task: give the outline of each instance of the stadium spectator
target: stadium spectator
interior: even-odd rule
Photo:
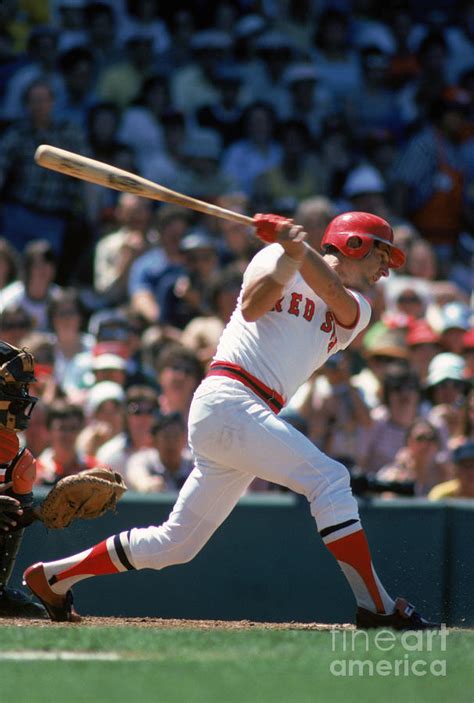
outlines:
[[[127,475],[127,482],[130,488],[143,493],[160,492],[166,491],[177,492],[182,486],[192,469],[193,464],[187,443],[187,427],[183,417],[179,412],[157,415],[151,428],[152,446],[137,453],[129,460]]]
[[[33,328],[33,321],[21,304],[4,309],[0,314],[0,339],[18,348],[23,347],[23,340]]]
[[[203,377],[203,368],[195,353],[178,342],[169,342],[163,346],[155,361],[155,369],[160,387],[159,404],[161,411],[166,414],[173,412],[180,412],[187,421],[189,409],[193,394]]]
[[[198,128],[190,132],[182,149],[182,155],[187,171],[187,194],[199,199],[213,202],[220,196],[232,193],[238,190],[236,182],[229,174],[225,173],[221,167],[221,139],[218,133],[208,128]]]
[[[153,38],[143,30],[132,34],[125,40],[125,51],[121,53],[120,58],[114,63],[103,69],[98,78],[97,87],[97,92],[99,99],[113,102],[118,108],[123,109],[138,97],[143,80],[155,74],[160,67],[153,50]]]
[[[424,385],[427,377],[429,364],[432,360],[440,351],[439,340],[439,336],[426,321],[422,320],[414,320],[408,327],[405,340],[408,352],[408,361],[410,366],[417,375],[422,385]]]
[[[290,119],[302,121],[309,131],[311,138],[317,141],[321,138],[325,119],[333,112],[333,107],[330,93],[320,85],[319,74],[316,66],[310,62],[291,62],[283,75],[283,81],[288,91],[287,108],[279,115],[280,119]]]
[[[340,351],[331,357],[322,368],[323,376],[317,381],[312,400],[312,406],[307,418],[309,435],[313,442],[325,453],[348,466],[359,465],[365,456],[364,448],[368,432],[372,425],[369,406],[365,403],[360,390],[353,385],[350,374],[350,355],[344,351]]]
[[[124,426],[124,413],[125,393],[122,386],[112,381],[103,381],[94,385],[87,393],[83,402],[85,409],[85,425],[77,438],[76,446],[82,453],[95,455],[101,446],[121,433]]]
[[[143,81],[140,93],[134,101],[122,113],[118,135],[119,140],[127,144],[133,149],[137,165],[140,173],[144,172],[148,161],[154,154],[158,154],[163,148],[163,131],[161,120],[165,113],[171,109],[169,82],[168,77],[162,73],[157,73],[150,76]]]
[[[445,93],[432,103],[428,120],[423,122],[406,147],[402,150],[395,166],[393,176],[394,201],[397,213],[411,220],[423,236],[434,245],[443,268],[450,264],[455,243],[464,223],[464,200],[467,166],[465,159],[464,131],[466,126],[470,101],[469,95],[459,89]],[[434,85],[438,85],[438,74]]]
[[[242,283],[242,275],[239,269],[233,264],[216,273],[208,283],[209,314],[193,317],[184,328],[180,337],[181,343],[194,351],[205,369],[216,352],[218,342],[224,328],[230,318],[235,307]]]
[[[385,482],[409,482],[413,484],[413,495],[420,497],[427,496],[434,486],[449,477],[449,463],[447,459],[446,452],[442,452],[442,442],[438,431],[433,425],[424,419],[418,418],[407,428],[405,443],[397,452],[393,461],[379,469],[376,473],[376,479]],[[390,493],[388,497],[393,497],[397,494]]]
[[[257,177],[254,184],[254,199],[255,207],[260,211],[273,211],[277,202],[287,198],[294,198],[296,202],[318,194],[324,194],[326,183],[321,173],[321,163],[306,125],[301,121],[294,119],[280,122],[277,128],[278,140],[282,148],[282,154],[280,162]]]
[[[397,453],[404,444],[406,431],[418,416],[421,405],[421,389],[417,376],[409,370],[398,367],[391,367],[385,374],[382,387],[383,393],[382,404],[371,411],[372,422],[365,448],[365,455],[360,465],[369,473],[374,473],[394,460]]]
[[[439,429],[445,447],[451,447],[455,439],[460,433],[463,420],[463,409],[470,382],[465,376],[465,363],[462,356],[448,352],[443,352],[436,355],[429,364],[425,387],[425,396],[430,405],[428,419]]]
[[[94,456],[84,455],[76,450],[76,441],[84,424],[84,414],[80,406],[71,404],[63,399],[58,399],[48,407],[47,424],[50,440],[50,444],[40,455],[37,460],[37,468],[36,485],[50,485],[56,483],[60,478],[77,473],[82,470],[92,468],[98,463]]]
[[[60,68],[63,81],[63,88],[56,96],[54,112],[55,116],[58,120],[69,122],[78,126],[85,134],[87,127],[87,119],[89,111],[97,102],[97,97],[95,93],[95,85],[94,60],[92,52],[85,46],[74,46],[58,56],[58,64]]]
[[[20,307],[30,316],[34,328],[40,331],[51,330],[48,317],[48,308],[51,302],[60,292],[61,288],[55,284],[57,258],[51,245],[47,240],[37,239],[32,241],[26,246],[22,259],[22,280],[12,281],[0,294],[0,312],[4,312],[12,308]]]
[[[349,23],[350,23],[350,13],[329,7],[323,10],[318,17],[314,38],[313,60],[318,70],[320,82],[328,91],[332,95],[337,111],[343,110],[347,96],[356,93],[361,85],[361,71],[358,57],[351,39]]]
[[[154,416],[159,408],[157,390],[148,386],[140,386],[136,385],[128,388],[126,392],[124,402],[125,410],[123,431],[117,433],[97,450],[97,458],[99,462],[111,466],[122,475],[128,483],[129,461],[141,450],[151,447],[152,443],[151,428]]]
[[[51,85],[41,78],[27,86],[24,95],[25,118],[14,123],[0,138],[0,187],[4,196],[0,212],[0,232],[21,252],[26,244],[37,237],[39,232],[49,242],[56,255],[61,255],[68,225],[83,212],[83,190],[81,182],[35,164],[33,157],[35,150],[40,143],[49,143],[77,153],[86,153],[86,147],[83,133],[79,127],[70,123],[56,121],[53,116],[54,94]]]
[[[432,500],[441,500],[449,498],[461,498],[474,499],[474,441],[471,439],[457,446],[453,451],[453,459],[455,478],[451,480],[441,483],[433,487],[428,496]]]
[[[156,221],[158,233],[158,242],[134,263],[131,269],[129,279],[129,293],[132,309],[142,316],[149,323],[157,323],[160,318],[160,308],[158,298],[159,288],[164,275],[173,272],[181,272],[183,268],[183,255],[180,248],[181,241],[189,227],[190,219],[189,214],[181,208],[171,205],[164,205],[158,212]]]
[[[255,180],[259,176],[266,171],[276,166],[281,162],[282,150],[280,145],[275,138],[276,117],[274,109],[266,102],[254,102],[246,107],[242,120],[243,124],[243,137],[232,144],[224,151],[222,166],[224,172],[234,179],[240,189],[248,196],[252,196]]]
[[[46,25],[39,25],[31,28],[27,43],[27,53],[15,72],[11,76],[6,86],[1,118],[8,123],[22,119],[24,115],[24,96],[29,86],[39,79],[46,80],[54,92],[61,89],[62,83],[57,64],[58,33],[53,27]]]
[[[53,331],[55,348],[54,355],[54,376],[66,394],[72,393],[70,400],[74,399],[75,380],[79,371],[78,366],[80,359],[78,355],[91,351],[95,340],[93,336],[83,331],[84,312],[77,289],[71,287],[60,290],[54,299],[50,301],[47,312],[49,323],[49,329]]]
[[[195,120],[200,127],[214,130],[222,139],[223,144],[226,148],[230,143],[239,139],[241,122],[243,113],[243,101],[240,95],[243,81],[243,74],[240,66],[225,65],[217,67],[214,73],[215,86],[219,94],[218,100],[202,106],[196,111]]]
[[[171,76],[170,86],[172,102],[176,109],[187,115],[191,115],[204,106],[218,102],[220,97],[218,88],[215,82],[215,70],[232,57],[233,43],[232,35],[221,30],[213,28],[195,32],[191,40],[192,60],[175,70]]]
[[[196,316],[209,313],[209,307],[206,292],[206,286],[213,275],[218,271],[220,266],[216,241],[204,231],[192,230],[182,240],[180,246],[183,257],[183,267],[179,270],[172,270],[164,275],[157,295],[160,308],[160,323],[182,329]]]
[[[388,328],[383,322],[379,321],[371,326],[369,330],[363,336],[361,353],[364,363],[363,368],[353,376],[352,380],[354,384],[362,393],[364,400],[372,410],[382,402],[382,387],[384,378],[390,365],[396,363],[402,367],[407,367],[408,352],[405,342],[404,334],[402,330]]]
[[[115,220],[119,228],[103,237],[96,243],[94,259],[94,288],[99,295],[103,305],[110,307],[116,307],[127,302],[129,272],[134,262],[146,251],[156,238],[157,234],[152,225],[152,209],[150,201],[129,193],[121,193],[115,209]]]
[[[165,112],[161,118],[161,124],[163,131],[163,148],[149,155],[143,166],[143,176],[148,179],[161,184],[173,190],[186,193],[189,186],[189,177],[182,153],[182,149],[188,137],[188,126],[184,113],[171,109]]]

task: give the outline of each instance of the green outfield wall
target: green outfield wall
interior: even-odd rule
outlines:
[[[192,562],[159,571],[145,570],[87,580],[74,587],[78,612],[93,615],[205,619],[244,619],[260,621],[352,622],[354,618],[353,596],[339,568],[321,542],[305,499],[287,493],[243,497],[232,514]],[[433,503],[420,499],[399,499],[391,501],[373,500],[360,502],[361,517],[369,538],[377,571],[390,594],[408,597],[426,616],[457,626],[474,626],[474,551],[471,544],[474,531],[474,501],[450,501]],[[23,569],[34,561],[58,558],[85,549],[106,537],[131,527],[159,524],[169,515],[175,496],[127,494],[121,501],[117,512],[93,521],[80,521],[63,531],[46,530],[40,523],[27,529],[11,584],[19,587]]]

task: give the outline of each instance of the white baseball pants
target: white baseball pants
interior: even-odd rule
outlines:
[[[307,438],[271,411],[264,402],[238,381],[221,377],[208,377],[201,383],[194,396],[189,415],[189,439],[195,458],[195,467],[181,490],[176,503],[167,521],[160,526],[132,529],[129,538],[131,563],[137,568],[160,569],[170,565],[190,561],[206,543],[217,528],[227,517],[249,485],[256,476],[281,485],[306,496],[319,530],[359,517],[357,503],[350,490],[349,473],[343,465],[326,456]]]

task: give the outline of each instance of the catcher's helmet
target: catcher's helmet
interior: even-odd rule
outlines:
[[[0,424],[9,429],[16,431],[24,430],[28,425],[33,408],[37,401],[35,397],[29,395],[29,383],[35,382],[33,355],[24,349],[19,349],[3,341],[0,341]]]
[[[330,244],[346,256],[351,258],[362,259],[370,253],[375,241],[380,241],[390,246],[390,254],[389,267],[396,268],[402,266],[405,261],[405,255],[402,250],[393,245],[393,231],[387,221],[380,217],[373,214],[362,212],[348,212],[335,217],[329,224],[322,239],[321,247],[324,251]]]

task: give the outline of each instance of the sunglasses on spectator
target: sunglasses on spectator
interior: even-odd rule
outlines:
[[[419,297],[414,295],[403,295],[398,298],[398,303],[406,304],[415,303],[419,303],[421,302]]]
[[[413,390],[418,391],[419,389],[419,385],[414,382],[408,382],[406,383],[402,383],[398,385],[391,386],[389,389],[390,391],[401,392],[407,390]]]
[[[0,324],[1,329],[5,330],[22,329],[27,329],[30,327],[30,323],[26,320],[17,319],[19,320],[11,320],[5,321]]]
[[[414,441],[419,442],[432,442],[437,441],[437,437],[434,434],[430,433],[422,433],[424,434],[414,435],[413,436]]]
[[[397,358],[392,356],[380,354],[376,354],[372,356],[372,360],[376,361],[378,363],[391,363],[398,359]]]
[[[156,406],[149,403],[141,402],[132,402],[127,405],[127,413],[131,415],[149,415],[153,414],[156,409]]]
[[[70,307],[72,308],[66,308],[58,309],[54,311],[54,316],[57,317],[62,317],[75,316],[79,314],[78,308],[74,308]]]

